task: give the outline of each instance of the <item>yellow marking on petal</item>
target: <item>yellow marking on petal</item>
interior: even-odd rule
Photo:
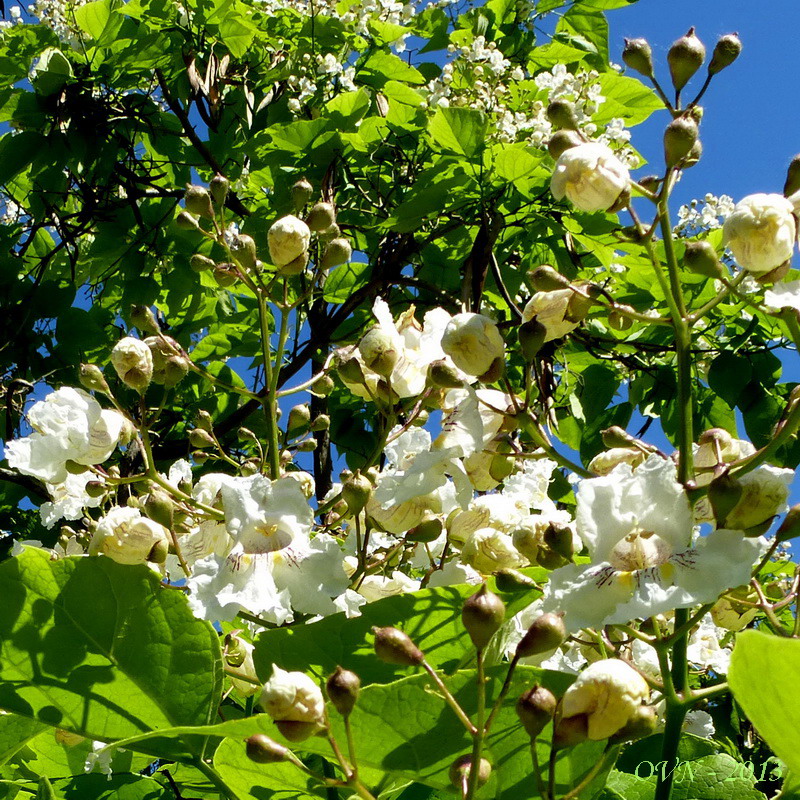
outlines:
[[[629,571],[621,571],[616,573],[618,583],[624,588],[632,591],[634,587],[633,573]]]
[[[673,578],[675,569],[673,564],[667,562],[660,565],[659,568],[661,575],[665,582],[671,582]]]

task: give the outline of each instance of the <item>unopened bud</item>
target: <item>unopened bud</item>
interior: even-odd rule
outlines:
[[[309,201],[313,192],[313,186],[306,178],[302,178],[294,183],[291,189],[291,195],[295,210],[300,211]]]
[[[669,51],[667,58],[673,85],[678,92],[683,88],[704,62],[706,53],[704,45],[695,34],[695,28],[691,27],[687,34],[674,42]]]
[[[360,471],[356,470],[353,474],[345,479],[342,486],[342,497],[347,504],[349,512],[354,515],[359,514],[368,502],[373,490],[372,484],[366,476],[362,475]]]
[[[533,363],[546,339],[547,333],[547,328],[534,317],[521,325],[518,330],[518,337],[523,357],[528,364]]]
[[[666,127],[663,140],[665,161],[668,167],[674,167],[690,154],[698,138],[699,132],[697,124],[691,116],[682,116],[675,119]]]
[[[104,377],[102,371],[98,366],[91,364],[81,364],[79,370],[79,381],[84,388],[90,391],[98,391],[107,394],[111,392],[107,382]]]
[[[562,615],[549,612],[541,615],[534,620],[517,646],[515,656],[519,658],[531,656],[550,651],[561,645],[565,640],[567,635]]]
[[[427,373],[428,381],[434,386],[447,389],[462,387],[463,381],[459,376],[458,372],[454,366],[444,359],[440,359],[430,363]]]
[[[335,384],[333,380],[329,375],[325,374],[317,379],[309,390],[311,394],[322,397],[330,395],[335,387]]]
[[[199,228],[198,222],[195,216],[185,211],[178,212],[176,219],[176,223],[179,228],[185,230],[195,230]]]
[[[576,291],[573,291],[566,308],[565,319],[574,322],[581,322],[589,313],[591,309],[595,304],[597,296],[600,294],[600,289],[596,285],[588,283],[582,283],[575,286]]]
[[[609,744],[618,744],[638,740],[646,737],[654,733],[658,722],[658,716],[654,707],[645,705],[638,706],[623,728],[609,738]]]
[[[321,260],[321,267],[326,270],[350,261],[352,256],[352,248],[348,240],[344,238],[334,238],[329,242],[324,251]]]
[[[213,219],[214,213],[210,194],[206,188],[198,185],[188,185],[184,198],[186,211],[193,215]]]
[[[601,437],[605,446],[611,448],[630,447],[635,440],[632,436],[619,426],[612,426],[601,431]]]
[[[317,733],[321,730],[319,724],[313,722],[282,720],[275,720],[276,727],[283,737],[292,742],[301,742],[306,740]]]
[[[561,99],[556,99],[549,103],[546,110],[547,119],[555,126],[562,129],[577,131],[578,125],[574,104],[568,101]]]
[[[444,524],[441,517],[431,514],[422,520],[419,524],[409,530],[405,536],[406,541],[429,543],[435,541],[442,533],[444,529]]]
[[[306,219],[306,223],[311,230],[319,232],[324,231],[335,223],[335,210],[332,204],[325,202],[319,202],[312,207]]]
[[[505,371],[505,360],[501,357],[497,357],[492,362],[488,370],[479,376],[478,375],[478,380],[487,384],[496,382],[502,377]]]
[[[326,414],[320,414],[311,421],[309,428],[312,432],[319,432],[329,430],[330,426],[330,417]]]
[[[293,407],[289,413],[287,425],[287,431],[289,433],[307,429],[310,422],[310,410],[308,404],[301,404]]]
[[[552,744],[554,749],[563,749],[572,747],[585,741],[588,737],[588,718],[586,714],[579,714],[577,715],[560,719],[555,725]]]
[[[571,148],[584,143],[584,141],[578,133],[572,130],[559,130],[552,135],[547,145],[548,152],[553,159],[557,161],[560,156],[567,150]]]
[[[210,270],[215,268],[216,264],[213,260],[201,254],[197,253],[190,257],[190,267],[196,272],[201,272]]]
[[[574,552],[573,534],[569,527],[552,521],[545,530],[543,536],[544,544],[551,550],[567,560],[571,560],[573,556]]]
[[[515,710],[523,726],[532,740],[538,737],[547,724],[553,720],[557,706],[557,699],[551,691],[541,686],[535,686],[522,695],[517,702]]]
[[[708,497],[717,525],[721,528],[725,526],[725,522],[728,516],[737,505],[742,497],[743,491],[742,484],[730,474],[729,470],[725,469],[721,474],[712,480],[708,487]]]
[[[740,54],[742,49],[742,43],[737,34],[733,33],[722,36],[717,42],[714,48],[711,61],[708,66],[708,73],[713,76],[732,64],[736,60]]]
[[[144,510],[146,515],[151,519],[168,529],[172,529],[174,516],[175,506],[173,500],[167,493],[160,489],[152,489],[144,502]]]
[[[130,337],[126,337],[117,342],[111,352],[111,362],[120,380],[127,386],[141,393],[145,391],[153,376],[153,360],[151,350],[144,341]]]
[[[341,359],[337,365],[337,372],[345,383],[350,383],[360,385],[365,384],[365,377],[360,363],[356,357]]]
[[[497,595],[489,591],[485,582],[479,591],[468,598],[462,606],[462,622],[475,648],[480,651],[484,649],[505,620],[505,605]]]
[[[407,634],[394,627],[373,627],[372,630],[375,636],[374,647],[377,656],[386,663],[408,666],[416,666],[422,663],[424,659],[424,655]]]
[[[215,446],[215,440],[209,433],[199,428],[196,428],[189,432],[189,441],[192,447],[203,449]]]
[[[213,277],[218,286],[225,288],[232,285],[237,282],[239,276],[235,265],[228,263],[215,264]]]
[[[290,752],[286,747],[273,740],[264,734],[256,734],[246,739],[246,755],[252,761],[261,764],[276,763],[284,761],[288,759]]]
[[[209,191],[214,202],[219,206],[224,205],[230,186],[229,180],[220,174],[217,174],[211,181],[209,185]]]
[[[514,456],[510,454],[498,453],[491,458],[488,471],[491,478],[498,482],[502,482],[513,473],[516,467],[516,461]]]
[[[311,438],[312,439],[306,439],[300,442],[296,446],[297,452],[312,452],[317,448],[317,443],[315,439]]]
[[[790,540],[800,535],[800,503],[791,507],[787,513],[783,521],[776,532],[776,537],[778,542],[782,542]]]
[[[169,554],[169,544],[166,539],[159,539],[153,546],[147,556],[146,560],[155,564],[161,564],[165,563]]]
[[[537,587],[537,583],[520,571],[510,569],[503,569],[495,574],[495,581],[497,589],[507,594],[511,593],[526,592]]]
[[[366,332],[359,343],[358,348],[367,367],[383,377],[389,377],[398,361],[399,355],[395,342],[382,326],[377,325]]]
[[[456,759],[451,766],[449,771],[449,775],[452,785],[461,790],[469,783],[469,778],[472,768],[472,757],[469,755],[465,755]],[[491,775],[492,769],[490,762],[486,758],[481,758],[479,763],[477,779],[477,786],[480,787],[486,784]]]
[[[243,665],[247,657],[247,651],[244,641],[239,637],[233,634],[228,634],[225,638],[224,656],[225,662],[229,667],[237,668]]]
[[[686,241],[683,262],[686,268],[694,273],[717,279],[723,272],[716,250],[710,242],[704,239],[696,241]]]
[[[143,333],[156,334],[160,334],[160,327],[152,311],[148,306],[140,305],[132,305],[130,311],[130,323]]]
[[[96,480],[93,480],[86,483],[84,491],[90,498],[97,498],[103,496],[107,490],[104,482]]]
[[[89,469],[89,465],[79,464],[73,460],[69,459],[64,464],[66,471],[70,474],[77,475],[85,473]]]
[[[609,311],[608,320],[609,327],[614,330],[621,331],[629,330],[633,324],[633,320],[628,316],[614,309]]]
[[[326,686],[328,698],[340,714],[347,716],[351,713],[356,704],[361,684],[360,679],[356,673],[337,666],[336,670],[328,679]]]
[[[255,269],[257,262],[256,244],[253,238],[246,234],[239,234],[232,239],[229,246],[230,252],[233,259],[237,263],[246,271],[251,271]]]
[[[791,161],[788,168],[783,192],[787,198],[800,190],[800,155],[796,155]]]
[[[304,252],[291,261],[278,267],[277,272],[281,275],[287,277],[298,275],[303,273],[308,265],[309,257],[307,252]]]
[[[566,288],[570,285],[569,280],[549,265],[542,265],[529,272],[527,276],[530,284],[533,289],[538,292],[544,292],[553,291]]]
[[[634,39],[626,39],[622,53],[623,62],[629,67],[647,78],[653,78],[653,71],[652,50],[648,41],[643,38],[636,38]]]

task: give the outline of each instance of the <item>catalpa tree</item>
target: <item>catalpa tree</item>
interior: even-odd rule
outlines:
[[[741,43],[733,33],[706,47],[693,28],[655,58],[644,38],[609,44],[606,16],[628,0],[400,4],[367,0],[40,0],[27,11],[14,7],[0,33],[2,421],[0,611],[0,796],[6,798],[226,798],[601,800],[791,796],[800,764],[799,568],[790,559],[800,511],[788,505],[799,454],[800,393],[780,374],[800,343],[800,282],[790,268],[798,237],[800,161],[791,162],[785,185],[743,198],[711,197],[676,209],[672,192],[686,169],[702,170],[702,119],[717,81],[734,80]],[[652,115],[663,125],[663,155],[647,165],[636,148],[636,125]]]

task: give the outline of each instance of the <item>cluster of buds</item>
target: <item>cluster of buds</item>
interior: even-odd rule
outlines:
[[[185,229],[199,229],[201,219],[214,220],[217,212],[224,204],[227,197],[230,185],[227,179],[221,175],[216,175],[210,182],[208,187],[194,184],[187,184],[184,200],[184,209],[179,213],[176,221],[179,226]]]

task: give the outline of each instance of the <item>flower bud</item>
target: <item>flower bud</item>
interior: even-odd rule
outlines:
[[[458,370],[445,359],[440,359],[430,363],[428,367],[427,374],[428,382],[433,386],[446,389],[457,388],[463,386],[463,380],[459,377]]]
[[[633,321],[631,318],[617,310],[611,309],[608,315],[608,324],[611,329],[623,332],[628,330],[633,326]]]
[[[505,605],[497,595],[489,591],[485,582],[479,591],[468,598],[462,606],[462,622],[475,648],[480,651],[484,649],[502,624],[505,617]]]
[[[328,679],[326,686],[328,698],[340,714],[347,716],[351,713],[356,704],[361,684],[360,680],[357,674],[351,671],[343,669],[341,666],[337,666],[336,670]]]
[[[306,223],[311,230],[317,232],[324,231],[334,224],[336,220],[334,205],[326,202],[317,202],[311,209],[306,219]]]
[[[636,38],[634,39],[624,39],[624,48],[622,52],[622,58],[624,63],[629,67],[647,78],[652,78],[654,74],[653,70],[652,51],[650,44],[645,38]]]
[[[712,480],[708,487],[708,498],[718,527],[725,527],[725,522],[729,514],[738,504],[742,496],[743,489],[741,483],[730,474],[729,470],[725,469],[721,474]]]
[[[516,658],[526,657],[550,651],[561,645],[565,640],[567,635],[562,615],[549,612],[540,615],[530,626],[517,646],[515,653]]]
[[[503,569],[494,574],[497,588],[504,593],[517,593],[537,588],[537,584],[530,578],[517,570],[509,569]]]
[[[309,201],[313,192],[313,185],[305,178],[301,178],[292,185],[291,190],[291,196],[294,207],[296,211],[300,211]]]
[[[348,510],[352,515],[357,515],[362,511],[368,502],[372,494],[373,488],[372,484],[366,476],[362,475],[360,471],[356,470],[353,474],[345,479],[342,486],[342,497],[347,504]]]
[[[162,525],[142,515],[138,509],[124,506],[114,506],[97,523],[88,550],[91,555],[102,554],[121,564],[143,564],[153,552],[158,542],[163,540],[168,547],[168,532]]]
[[[782,195],[757,193],[746,197],[737,203],[732,213],[725,221],[723,227],[723,242],[731,251],[741,267],[753,273],[769,273],[792,257],[797,236],[797,226],[792,203]]]
[[[348,240],[344,238],[339,237],[331,240],[326,247],[321,258],[321,267],[326,270],[350,261],[352,256],[352,248]]]
[[[84,490],[87,495],[92,498],[97,498],[103,496],[107,490],[104,482],[99,480],[91,480],[86,483]]]
[[[733,33],[722,36],[717,42],[713,51],[712,58],[708,66],[708,73],[713,76],[732,64],[736,60],[740,54],[742,49],[742,44],[737,34]]]
[[[589,739],[596,740],[606,739],[622,730],[632,718],[637,717],[642,702],[649,700],[650,690],[644,678],[632,667],[622,660],[612,658],[594,662],[587,667],[567,690],[562,700],[562,717],[566,719],[576,716],[586,716],[588,723],[587,734]]]
[[[303,221],[292,215],[287,215],[274,222],[268,232],[268,246],[272,263],[277,267],[283,267],[294,261],[305,253],[310,243],[310,229]]]
[[[691,116],[682,116],[675,119],[666,127],[663,140],[665,161],[668,167],[674,167],[690,154],[698,139],[699,131],[697,124]]]
[[[542,265],[528,272],[527,278],[532,288],[537,292],[546,292],[558,290],[566,288],[570,286],[569,280],[552,267],[548,265]]]
[[[547,119],[555,126],[559,128],[576,131],[578,127],[578,122],[576,117],[574,104],[568,101],[561,99],[557,99],[550,102],[546,110]]]
[[[374,647],[377,657],[387,663],[408,666],[418,666],[424,661],[424,655],[407,634],[394,627],[373,627],[372,630],[375,636]]]
[[[406,541],[429,543],[435,541],[442,533],[444,529],[444,524],[441,518],[428,511],[422,521],[407,532],[405,536]]]
[[[307,429],[310,422],[310,410],[308,404],[300,404],[295,406],[290,410],[287,423],[287,431],[289,433]]]
[[[234,261],[241,266],[244,271],[251,271],[255,269],[257,264],[257,255],[255,242],[252,237],[246,234],[238,234],[232,238],[229,244],[229,250]]]
[[[677,91],[681,91],[704,62],[706,53],[704,45],[695,34],[695,28],[691,27],[687,34],[674,42],[669,51],[667,58],[673,85]]]
[[[200,449],[204,449],[215,446],[215,440],[211,434],[199,428],[195,428],[189,432],[189,441],[192,447]]]
[[[246,754],[249,759],[255,763],[264,764],[275,763],[286,761],[290,755],[290,751],[285,747],[264,734],[256,734],[249,737],[246,741]]]
[[[522,695],[517,702],[515,709],[520,721],[531,739],[535,739],[552,720],[555,714],[557,706],[557,699],[550,690],[540,686],[535,686]]]
[[[568,561],[572,559],[574,552],[574,543],[572,530],[566,525],[552,521],[545,529],[543,535],[543,541],[545,546]]]
[[[201,272],[214,269],[216,265],[213,260],[201,254],[197,253],[190,257],[190,267],[196,272]]]
[[[296,448],[298,452],[312,452],[317,448],[317,443],[315,439],[305,439],[297,444]]]
[[[166,539],[159,539],[153,546],[150,551],[146,560],[151,563],[158,564],[164,564],[166,561],[170,551],[169,544]]]
[[[176,225],[183,230],[196,230],[200,228],[196,217],[185,211],[180,211],[176,218]]]
[[[556,199],[560,200],[566,197],[577,209],[587,212],[606,211],[616,204],[622,194],[628,190],[630,185],[630,174],[628,169],[606,145],[595,142],[582,144],[568,149],[562,153],[557,162],[550,184],[551,192]]]
[[[575,284],[568,302],[565,317],[568,320],[575,323],[579,323],[587,316],[601,292],[596,285],[586,282]]]
[[[637,467],[644,461],[646,454],[641,449],[634,447],[615,447],[600,453],[591,460],[588,466],[589,471],[597,475],[607,475],[620,464],[629,464],[633,468]]]
[[[153,375],[153,361],[150,349],[143,341],[132,337],[126,337],[117,342],[111,352],[111,363],[121,381],[127,386],[141,393],[148,387]]]
[[[558,160],[562,153],[568,149],[584,143],[583,138],[576,132],[572,130],[558,130],[551,136],[547,146],[549,154],[554,160]]]
[[[273,671],[270,678],[264,685],[258,701],[259,705],[274,721],[307,723],[318,729],[324,727],[325,702],[320,689],[310,677],[300,672],[288,672],[273,664]]]
[[[656,710],[653,706],[642,705],[638,707],[624,727],[608,739],[611,745],[633,741],[647,737],[655,732],[658,722],[658,716]]]
[[[366,332],[359,343],[358,348],[366,366],[373,371],[384,377],[390,377],[400,355],[393,337],[380,325],[376,325]]]
[[[225,288],[235,284],[239,279],[239,275],[236,266],[230,263],[215,264],[213,277],[218,286]]]
[[[335,387],[335,384],[333,380],[329,375],[325,374],[318,378],[317,379],[309,390],[310,393],[316,396],[324,397],[329,395]]]
[[[453,316],[447,325],[441,341],[441,347],[452,360],[456,367],[470,375],[491,377],[486,373],[495,368],[498,361],[504,363],[505,351],[503,339],[495,323],[486,316],[473,313],[462,313]]]
[[[144,341],[150,348],[153,360],[153,381],[168,388],[176,385],[188,374],[189,362],[180,345],[170,337],[162,335],[148,337]]]
[[[146,515],[151,519],[168,529],[172,529],[175,509],[175,504],[171,497],[164,491],[155,487],[149,493],[144,502],[144,510]]]
[[[362,367],[358,359],[354,357],[340,359],[336,367],[337,371],[343,382],[358,385],[362,385],[366,382]]]
[[[518,337],[523,357],[527,363],[533,363],[546,340],[547,332],[547,328],[534,317],[521,325],[518,330]]]
[[[187,185],[187,189],[184,198],[186,211],[193,215],[210,219],[213,219],[214,213],[210,195],[206,188],[198,185]]]
[[[723,269],[713,245],[708,240],[686,241],[683,260],[684,266],[691,272],[713,278],[719,278],[723,273]]]
[[[800,535],[800,504],[796,504],[790,508],[776,533],[777,541],[782,542],[788,541]]]
[[[796,155],[791,161],[787,169],[787,173],[783,193],[787,198],[800,191],[800,155]]]
[[[148,306],[140,305],[132,305],[130,311],[130,321],[141,333],[160,334],[160,327],[152,311]]]
[[[89,466],[75,462],[74,460],[68,459],[64,464],[66,471],[70,474],[77,475],[85,473],[89,470]]]
[[[79,381],[84,388],[90,391],[98,391],[106,394],[110,394],[110,389],[101,369],[95,365],[91,364],[81,364],[79,368]]]
[[[330,417],[326,414],[318,414],[311,422],[308,429],[313,432],[320,432],[329,430],[330,426]]]
[[[575,746],[585,741],[588,737],[588,717],[584,714],[559,719],[554,728],[552,745],[555,750],[564,749]]]
[[[305,271],[309,261],[309,257],[307,252],[304,252],[292,261],[278,268],[277,273],[283,276],[289,277],[301,274]]]
[[[456,759],[451,766],[449,771],[449,775],[452,785],[461,790],[469,784],[469,778],[472,767],[472,757],[469,755],[464,755]],[[491,775],[492,769],[491,765],[487,759],[481,758],[479,763],[477,781],[477,786],[480,787],[486,784]]]
[[[230,187],[230,183],[227,178],[220,174],[216,174],[209,184],[209,192],[214,202],[219,206],[224,205]]]

